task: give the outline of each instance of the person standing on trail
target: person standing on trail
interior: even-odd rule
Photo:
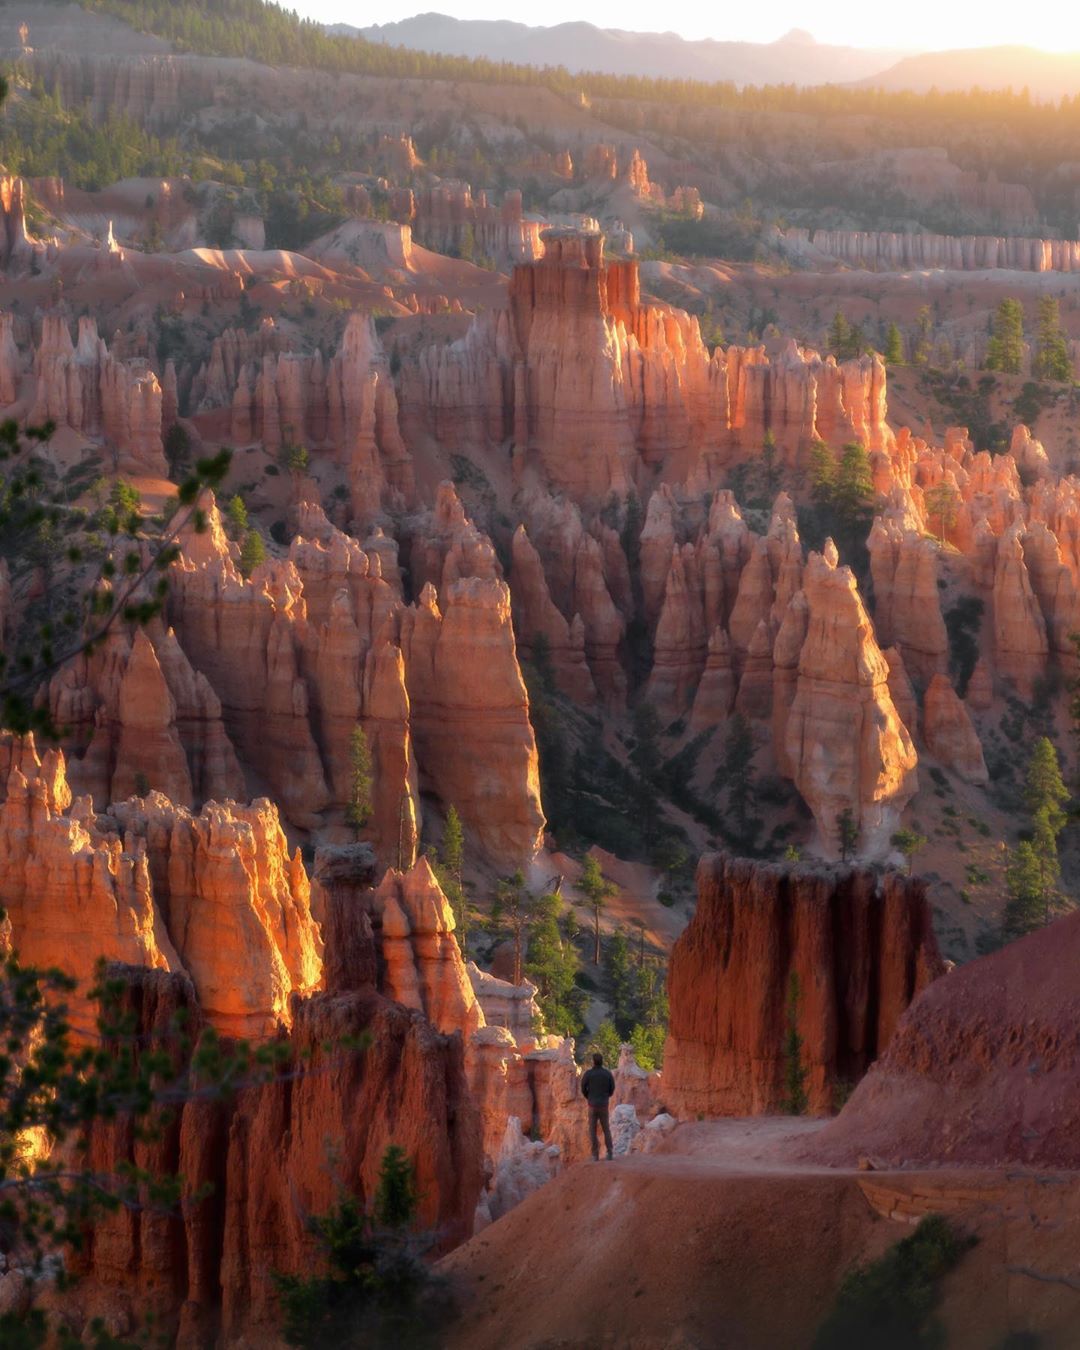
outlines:
[[[603,1066],[603,1055],[596,1051],[593,1055],[593,1067],[584,1073],[581,1080],[581,1091],[589,1105],[589,1131],[593,1161],[599,1161],[598,1126],[602,1128],[607,1150],[607,1159],[612,1160],[613,1154],[612,1139],[609,1121],[609,1102],[615,1091],[615,1080],[613,1074]]]

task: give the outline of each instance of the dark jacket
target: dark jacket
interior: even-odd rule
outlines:
[[[615,1080],[613,1075],[606,1067],[591,1067],[583,1076],[581,1080],[581,1088],[582,1094],[588,1101],[590,1106],[597,1107],[607,1106],[609,1100],[615,1092]]]

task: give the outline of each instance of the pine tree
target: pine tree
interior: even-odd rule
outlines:
[[[818,440],[810,445],[808,472],[811,498],[820,515],[824,516],[831,511],[837,474],[837,466],[835,456],[825,442]]]
[[[858,571],[864,570],[866,559],[866,540],[872,523],[875,495],[872,472],[868,454],[859,442],[850,442],[843,447],[831,496],[831,517],[832,533],[842,557]]]
[[[914,855],[927,845],[928,838],[914,830],[905,828],[893,834],[890,841],[905,857],[907,865],[907,873],[911,874]]]
[[[592,1039],[590,1050],[597,1050],[602,1054],[605,1064],[613,1070],[617,1066],[622,1044],[621,1039],[611,1019],[605,1019],[598,1027]]]
[[[229,529],[234,538],[243,538],[249,529],[249,519],[245,502],[240,494],[235,494],[230,499],[226,511],[226,515]]]
[[[455,806],[450,804],[444,825],[438,864],[436,870],[438,879],[451,906],[455,921],[455,935],[463,958],[467,956],[467,949],[470,917],[468,900],[464,886],[465,844],[463,826]]]
[[[872,471],[868,454],[860,442],[849,442],[843,447],[832,494],[834,509],[844,530],[849,532],[868,526],[875,496]]]
[[[1029,763],[1025,783],[1024,800],[1033,820],[1045,812],[1047,826],[1052,830],[1055,840],[1068,821],[1063,806],[1071,798],[1062,778],[1056,749],[1051,741],[1045,735],[1035,742]]]
[[[1020,374],[1023,362],[1023,310],[1020,301],[1014,298],[1005,298],[1000,303],[993,319],[992,332],[987,352],[986,368],[1008,374]]]
[[[828,331],[827,342],[828,349],[838,360],[844,359],[849,355],[852,341],[852,330],[851,325],[842,311],[836,310]]]
[[[750,812],[754,797],[753,762],[755,752],[752,730],[748,721],[742,714],[737,713],[728,720],[721,768],[722,780],[727,792],[727,810],[732,819],[732,829],[739,844],[746,849],[752,848],[754,842],[750,826]]]
[[[1046,915],[1046,901],[1044,868],[1032,842],[1022,840],[1010,854],[1005,874],[1008,899],[1005,908],[1002,926],[1004,935],[1011,939],[1023,936],[1044,924]]]
[[[1020,936],[1049,921],[1051,910],[1055,902],[1060,869],[1057,841],[1067,822],[1064,806],[1071,796],[1062,779],[1056,750],[1049,738],[1041,737],[1034,744],[1025,780],[1024,801],[1030,814],[1032,835],[1031,840],[1022,840],[1010,855],[1006,871],[1008,897],[1002,927],[1006,938]]]
[[[441,855],[441,862],[457,883],[461,884],[464,867],[464,833],[460,818],[455,806],[451,804],[448,809],[443,832]]]
[[[265,544],[261,535],[256,527],[248,530],[244,537],[241,549],[239,568],[243,576],[249,577],[255,569],[265,561],[267,556]]]
[[[350,783],[349,798],[346,808],[346,820],[359,835],[370,819],[372,810],[372,760],[366,734],[362,725],[358,724],[353,729],[350,739]]]
[[[164,447],[166,458],[172,474],[178,472],[186,462],[190,452],[191,444],[190,435],[178,421],[167,432],[164,441]]]
[[[922,306],[918,312],[916,318],[916,336],[912,356],[913,364],[925,366],[929,363],[932,350],[932,339],[934,323],[933,316],[929,306]]]
[[[524,975],[524,963],[529,925],[535,913],[535,899],[526,889],[524,876],[520,868],[510,877],[500,881],[492,917],[496,923],[504,923],[509,930],[513,949],[513,965],[512,982],[516,985],[521,985]]]
[[[958,493],[952,485],[944,481],[925,491],[924,502],[928,519],[932,521],[936,519],[938,523],[938,533],[941,544],[945,544],[947,531],[956,522],[958,509]]]
[[[610,940],[605,956],[605,966],[611,1015],[621,1036],[629,1036],[634,1022],[634,991],[627,938],[623,932],[616,932]]]
[[[888,327],[883,356],[887,365],[899,365],[904,363],[903,339],[900,330],[894,321]]]
[[[1073,373],[1066,336],[1061,326],[1058,299],[1045,295],[1038,301],[1037,320],[1037,331],[1032,368],[1035,378],[1062,381],[1072,381]]]
[[[593,964],[599,966],[601,961],[600,922],[608,898],[616,894],[618,888],[603,876],[598,861],[591,853],[585,857],[581,878],[576,884],[578,890],[586,897],[585,904],[592,914],[593,928]]]
[[[307,449],[293,442],[286,440],[282,446],[279,457],[284,466],[295,478],[307,472],[310,462],[310,456]]]
[[[857,850],[860,831],[850,807],[845,807],[837,819],[837,827],[840,852],[842,861],[848,861]]]
[[[581,1032],[583,1004],[587,995],[575,984],[581,960],[571,936],[560,931],[559,921],[562,916],[562,902],[556,894],[541,896],[537,902],[528,941],[525,974],[538,988],[537,1001],[540,1007],[545,1031],[559,1035],[575,1037]]]
[[[389,1229],[403,1229],[409,1227],[416,1218],[419,1199],[416,1183],[415,1167],[401,1146],[392,1143],[386,1149],[380,1164],[374,1206],[375,1217],[380,1224]]]

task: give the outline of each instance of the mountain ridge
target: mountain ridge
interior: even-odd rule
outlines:
[[[570,70],[739,83],[791,83],[803,85],[852,81],[873,76],[911,53],[898,49],[873,50],[817,43],[806,30],[794,29],[770,44],[709,39],[689,40],[669,31],[640,33],[614,28],[605,28],[580,20],[549,26],[534,26],[510,20],[461,20],[434,11],[396,22],[360,27],[344,24],[327,25],[325,31],[335,36],[353,36],[390,46],[533,65],[561,65]]]

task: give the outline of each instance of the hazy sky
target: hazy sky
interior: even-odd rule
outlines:
[[[1010,0],[985,0],[976,7],[939,0],[907,0],[902,4],[884,4],[871,0],[833,0],[828,6],[807,6],[804,0],[775,0],[767,6],[686,4],[660,6],[640,0],[624,0],[615,13],[605,5],[590,11],[574,0],[550,0],[540,9],[525,10],[508,0],[418,0],[381,0],[376,6],[349,0],[283,0],[286,5],[309,17],[328,22],[345,22],[359,26],[389,22],[431,10],[464,18],[509,18],[535,23],[540,12],[546,25],[588,16],[597,25],[644,31],[670,29],[688,38],[711,37],[724,40],[773,41],[793,27],[807,28],[821,42],[894,49],[927,50],[1006,44],[1024,44],[1057,51],[1080,51],[1080,6],[1065,3],[1040,11],[1043,20],[1033,25],[1032,12]]]

